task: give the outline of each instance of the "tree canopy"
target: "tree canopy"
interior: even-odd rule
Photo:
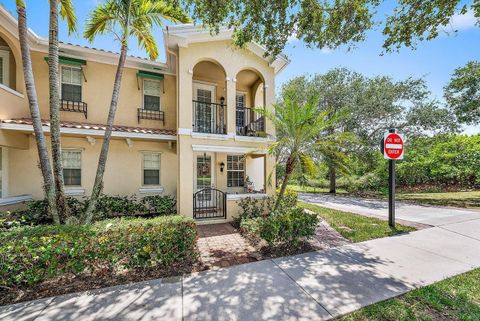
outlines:
[[[467,63],[464,67],[457,68],[454,72],[450,81],[444,89],[445,99],[456,115],[460,122],[472,125],[480,123],[480,62],[474,62],[472,61]]]

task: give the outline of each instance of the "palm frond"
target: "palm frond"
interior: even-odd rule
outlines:
[[[75,9],[72,0],[61,0],[59,1],[60,5],[60,15],[63,19],[67,21],[68,29],[70,34],[77,31],[77,21],[75,13]]]

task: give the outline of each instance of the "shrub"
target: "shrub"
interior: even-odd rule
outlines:
[[[302,208],[295,207],[281,214],[273,214],[264,218],[258,218],[246,219],[241,222],[241,228],[245,231],[265,240],[269,246],[280,245],[286,246],[290,248],[296,248],[303,238],[310,238],[314,236],[319,219],[317,215],[309,214],[305,212]]]
[[[166,195],[165,196],[157,195],[147,196],[142,199],[142,203],[148,212],[153,213],[157,215],[169,215],[176,214],[176,201],[174,197]]]
[[[151,219],[113,219],[99,222],[91,226],[68,225],[24,227],[5,232],[0,235],[0,285],[7,286],[27,284],[31,285],[65,273],[79,273],[88,271],[93,272],[98,269],[107,270],[113,272],[119,269],[137,269],[151,267],[163,268],[192,261],[196,256],[196,241],[197,237],[195,224],[192,220],[182,216],[167,216]]]
[[[137,201],[136,196],[119,196],[101,195],[98,200],[95,208],[96,214],[96,219],[111,218],[128,215],[133,215],[140,212],[145,212],[145,209],[143,205]]]

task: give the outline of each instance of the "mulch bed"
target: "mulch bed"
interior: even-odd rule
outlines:
[[[14,287],[10,288],[4,287],[0,287],[0,305],[4,305],[11,304],[43,298],[73,293],[126,284],[173,276],[177,276],[202,270],[197,262],[187,264],[174,266],[168,269],[149,268],[149,269],[135,270],[120,274],[116,274],[110,271],[105,271],[102,273],[96,273],[92,276],[85,273],[76,275],[72,274],[63,275],[40,283],[30,287]]]

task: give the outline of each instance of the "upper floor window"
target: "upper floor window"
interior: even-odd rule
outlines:
[[[0,50],[0,84],[2,84],[6,86],[9,86],[9,59],[10,55],[9,51],[5,50]]]
[[[143,153],[143,185],[160,185],[160,153]]]
[[[244,155],[227,155],[227,187],[243,187],[245,184],[245,159]]]
[[[160,94],[161,92],[160,81],[156,80],[144,79],[143,82],[143,108],[147,110],[160,111]]]
[[[81,68],[68,66],[61,66],[61,99],[67,101],[82,102],[82,73]]]
[[[63,168],[64,182],[65,186],[81,186],[81,150],[62,150],[62,160]]]

